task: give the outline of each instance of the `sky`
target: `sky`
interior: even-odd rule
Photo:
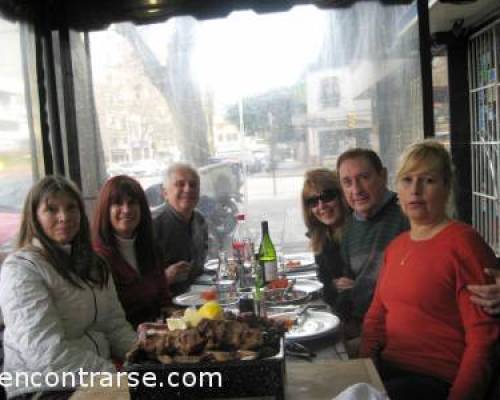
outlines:
[[[217,102],[228,104],[233,103],[239,99],[295,83],[308,65],[315,61],[322,44],[323,32],[326,22],[325,13],[312,6],[298,6],[288,12],[259,15],[251,11],[234,12],[227,18],[201,21],[199,25],[193,55],[193,75],[203,87],[213,90]],[[172,24],[168,22],[140,28],[141,32],[151,48],[162,62],[166,59],[165,54],[167,48],[165,38],[172,32]]]
[[[323,33],[324,13],[311,6],[293,10],[289,13],[258,15],[252,12],[245,12],[234,14],[225,21],[207,21],[202,24],[198,50],[193,57],[200,61],[193,64],[198,67],[193,73],[209,85],[217,88],[219,97],[233,100],[238,97],[261,93],[273,88],[287,86],[296,82],[307,66],[315,60],[320,49]]]

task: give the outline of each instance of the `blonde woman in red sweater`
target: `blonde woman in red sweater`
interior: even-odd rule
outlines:
[[[469,284],[485,284],[490,279],[483,272],[484,265],[495,265],[496,260],[493,252],[472,227],[449,218],[446,211],[452,185],[452,168],[449,154],[441,144],[429,140],[408,147],[401,161],[397,177],[397,189],[402,210],[409,218],[411,229],[395,238],[386,250],[374,298],[364,321],[361,350],[361,355],[374,357],[391,400],[432,399],[483,399],[491,374],[490,358],[499,334],[499,323],[470,301],[470,294],[465,287]]]

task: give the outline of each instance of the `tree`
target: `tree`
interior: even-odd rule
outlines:
[[[273,140],[277,142],[288,142],[297,140],[298,136],[292,118],[295,115],[305,113],[306,103],[303,87],[303,82],[287,88],[276,89],[260,95],[243,99],[243,116],[246,135],[251,136],[261,133],[270,132],[270,117],[272,120]],[[227,109],[226,118],[235,125],[239,125],[239,104],[234,104]]]
[[[175,27],[172,39],[167,46],[167,54],[166,67],[162,65],[140,35],[135,26],[131,24],[121,24],[116,26],[116,30],[128,40],[135,51],[138,58],[143,64],[145,72],[153,84],[165,98],[173,117],[173,121],[180,134],[182,152],[186,160],[198,166],[206,164],[208,156],[208,129],[206,116],[203,109],[203,104],[199,88],[190,75],[191,67],[191,57],[196,25],[196,21],[190,18],[179,18],[174,20]]]

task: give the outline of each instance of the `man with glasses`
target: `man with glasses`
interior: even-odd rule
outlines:
[[[163,186],[165,203],[163,211],[153,220],[156,245],[162,265],[166,268],[165,272],[172,294],[178,294],[184,291],[195,278],[202,273],[208,249],[208,228],[204,217],[195,208],[198,203],[200,195],[200,178],[196,170],[188,164],[177,163],[170,166],[166,172]]]
[[[341,243],[341,252],[346,264],[345,275],[335,281],[338,292],[342,292],[339,299],[342,309],[351,311],[346,317],[349,322],[346,333],[348,337],[359,337],[362,320],[371,302],[384,250],[390,241],[402,232],[409,228],[408,221],[401,211],[398,202],[396,194],[387,188],[387,172],[377,154],[373,150],[356,148],[342,153],[337,161],[337,171],[344,196],[353,213],[347,218]]]

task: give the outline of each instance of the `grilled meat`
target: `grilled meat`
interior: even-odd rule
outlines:
[[[126,358],[131,362],[137,362],[139,358],[156,359],[164,363],[169,363],[172,357],[174,362],[182,362],[182,360],[193,360],[192,356],[197,356],[199,360],[204,361],[228,359],[228,355],[232,354],[231,359],[235,358],[234,352],[238,350],[258,350],[268,345],[263,332],[265,328],[270,328],[279,335],[281,327],[264,319],[253,317],[235,318],[234,315],[231,319],[223,320],[211,320],[205,319],[200,322],[196,328],[170,331],[165,324],[143,324],[139,329],[139,339],[136,346]]]
[[[196,328],[191,328],[193,329],[171,331],[170,335],[175,337],[174,342],[174,346],[180,354],[185,355],[189,355],[198,353],[203,350],[206,342],[206,339],[202,337],[200,333]]]
[[[263,343],[263,334],[260,329],[252,328],[248,328],[242,332],[240,349],[245,350],[255,350],[261,347]]]

